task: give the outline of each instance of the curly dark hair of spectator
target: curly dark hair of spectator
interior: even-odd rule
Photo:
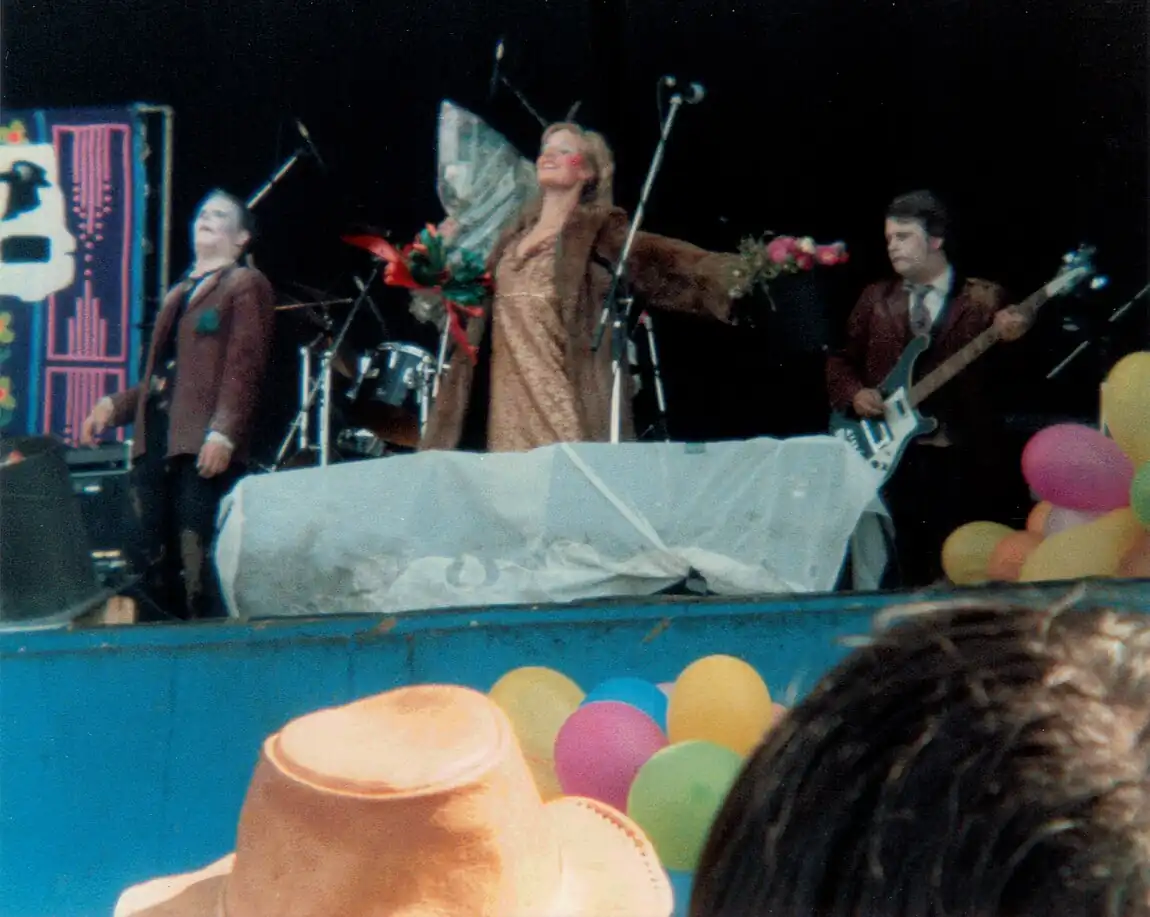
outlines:
[[[904,608],[863,647],[856,650],[780,721],[748,761],[716,820],[698,868],[690,915],[697,917],[1143,917],[1150,907],[1150,617],[1069,607],[1043,610],[971,602]]]

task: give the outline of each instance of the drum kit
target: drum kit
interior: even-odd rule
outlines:
[[[302,309],[321,330],[311,341],[298,348],[298,411],[268,471],[383,457],[415,451],[425,427],[443,364],[447,331],[443,330],[438,356],[416,343],[389,340],[360,353],[346,343],[347,331],[364,303],[375,313],[383,329],[387,326],[367,291],[379,270],[378,264],[367,283],[355,278],[361,294],[356,298],[293,303],[277,307],[282,311]],[[327,307],[352,305],[337,330]]]

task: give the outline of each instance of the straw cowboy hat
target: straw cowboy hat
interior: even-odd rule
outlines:
[[[669,881],[643,831],[613,808],[592,800],[568,797],[543,804],[505,714],[486,696],[462,687],[433,685],[403,688],[298,718],[266,740],[240,815],[235,853],[199,872],[155,880],[127,889],[116,904],[115,917],[613,917],[670,917],[673,904]]]

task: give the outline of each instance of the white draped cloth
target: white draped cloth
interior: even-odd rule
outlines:
[[[636,597],[657,593],[696,573],[713,593],[730,596],[827,591],[834,589],[848,547],[866,515],[882,510],[875,497],[880,481],[857,454],[837,438],[820,436],[776,440],[764,438],[694,445],[678,443],[560,444],[522,453],[487,454],[432,452],[253,476],[242,481],[223,503],[216,559],[230,612],[243,618],[344,613],[391,613],[480,605],[563,603],[607,597]],[[866,566],[860,586],[885,565],[885,555],[873,532],[854,549]]]

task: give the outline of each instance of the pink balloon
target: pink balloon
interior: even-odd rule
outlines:
[[[674,687],[674,682],[659,683],[657,686],[669,699],[671,695]]]
[[[1022,470],[1028,484],[1040,498],[1062,508],[1090,512],[1105,512],[1127,506],[1134,473],[1133,463],[1115,442],[1093,428],[1075,424],[1059,424],[1044,429],[1032,437],[1025,447],[1022,458]]]
[[[1044,526],[1043,535],[1047,537],[1068,529],[1092,522],[1106,514],[1099,512],[1085,512],[1056,506],[1051,509]]]
[[[628,793],[638,771],[656,752],[668,745],[668,739],[655,721],[637,708],[619,702],[605,701],[583,705],[565,721],[557,736],[554,753],[555,770],[564,794],[594,798],[607,803],[622,812],[626,811]]]

